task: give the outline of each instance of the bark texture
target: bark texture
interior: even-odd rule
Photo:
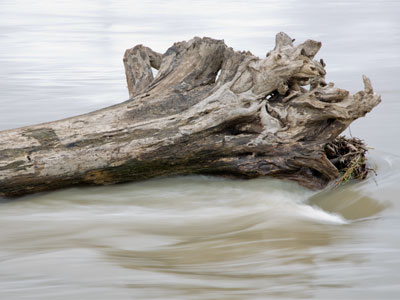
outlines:
[[[110,184],[150,178],[154,176],[199,173],[203,174],[230,175],[249,178],[267,175],[294,180],[310,188],[322,188],[339,176],[338,170],[325,154],[325,146],[336,138],[354,120],[363,116],[380,102],[380,96],[374,92],[368,78],[363,76],[365,89],[353,95],[347,91],[325,83],[325,62],[313,60],[322,43],[310,40],[295,46],[291,38],[282,32],[276,35],[276,47],[262,59],[249,52],[238,52],[226,46],[222,40],[196,37],[189,41],[175,43],[162,55],[145,46],[139,45],[125,52],[124,61],[130,97],[126,102],[84,115],[53,122],[0,132],[0,196],[13,196],[81,184]],[[157,77],[153,78],[152,68],[158,69]]]

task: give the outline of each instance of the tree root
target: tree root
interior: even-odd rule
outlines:
[[[280,31],[276,36],[276,47],[264,58],[255,57],[251,52],[235,51],[221,40],[196,37],[188,41],[174,43],[163,55],[139,44],[125,52],[124,62],[130,99],[117,105],[72,118],[0,132],[0,196],[9,197],[79,185],[108,185],[169,175],[198,174],[226,175],[247,178],[266,176],[292,180],[310,189],[322,189],[335,180],[345,182],[353,178],[365,178],[368,170],[365,164],[366,147],[360,140],[337,138],[354,120],[363,117],[382,101],[380,95],[374,91],[368,77],[363,76],[364,89],[354,94],[325,82],[325,61],[314,59],[322,43],[311,39],[295,46],[291,37]],[[153,77],[152,68],[158,69],[157,76]]]

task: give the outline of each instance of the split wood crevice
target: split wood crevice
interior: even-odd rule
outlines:
[[[276,35],[276,47],[262,59],[249,52],[239,52],[227,47],[222,40],[196,37],[189,41],[176,43],[162,55],[141,44],[125,52],[124,61],[130,97],[128,101],[95,112],[58,121],[0,132],[0,196],[14,196],[82,184],[111,184],[151,178],[156,176],[186,174],[203,174],[224,175],[247,178],[270,176],[293,180],[309,188],[322,188],[341,175],[334,158],[326,150],[352,121],[365,115],[380,102],[380,96],[374,92],[368,78],[363,76],[365,89],[353,95],[325,81],[325,62],[313,59],[322,44],[310,39],[295,47],[291,38],[283,32]],[[159,69],[154,79],[152,68]]]

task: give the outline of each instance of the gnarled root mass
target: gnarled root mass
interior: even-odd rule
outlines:
[[[0,132],[0,196],[13,196],[79,184],[109,184],[138,180],[164,175],[191,174],[212,174],[245,177],[271,176],[294,180],[309,188],[323,188],[331,181],[340,177],[341,168],[350,167],[346,159],[353,156],[341,152],[344,148],[334,141],[353,121],[371,111],[380,101],[380,96],[374,92],[369,79],[363,75],[364,90],[352,95],[347,91],[325,82],[325,61],[313,59],[321,47],[321,42],[309,40],[296,46],[284,32],[276,35],[276,47],[263,58],[258,58],[251,53],[234,51],[221,40],[196,37],[189,41],[176,43],[162,55],[141,44],[125,52],[124,60],[130,99],[120,104],[84,115],[49,123]],[[153,77],[152,68],[158,69],[157,76]]]

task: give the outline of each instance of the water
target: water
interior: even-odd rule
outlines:
[[[227,44],[238,50],[250,50],[261,57],[273,47],[275,32],[284,31],[300,42],[309,37],[324,43],[319,55],[327,62],[328,80],[353,92],[362,88],[361,74],[368,74],[376,90],[382,94],[383,102],[371,114],[351,125],[351,134],[362,138],[375,149],[370,154],[371,163],[379,174],[361,183],[353,183],[332,191],[311,192],[292,183],[268,179],[244,181],[198,176],[166,178],[109,187],[75,188],[30,196],[11,201],[3,199],[0,204],[0,299],[329,299],[398,299],[400,294],[399,186],[400,176],[400,127],[397,123],[400,107],[398,100],[400,71],[400,3],[396,1],[218,1],[101,1],[2,1],[0,7],[0,129],[7,129],[61,118],[87,112],[126,100],[128,96],[121,57],[125,49],[141,43],[163,53],[174,41],[186,40],[197,35],[224,39]]]

